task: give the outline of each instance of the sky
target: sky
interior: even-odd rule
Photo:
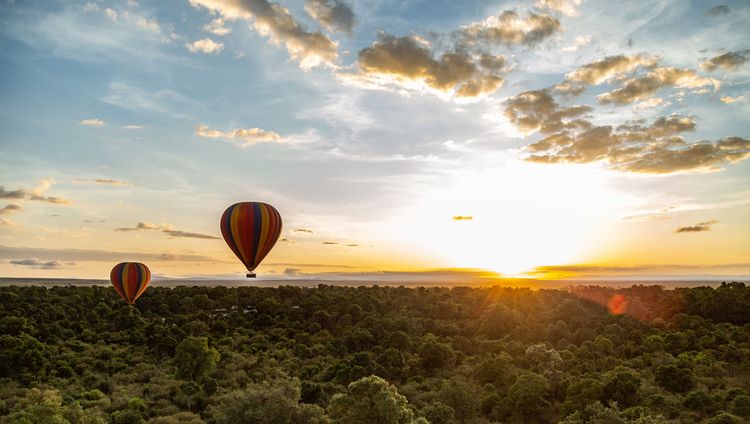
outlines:
[[[612,2],[588,0],[475,1],[331,0],[45,1],[1,0],[0,13],[0,277],[107,278],[112,265],[122,261],[144,261],[156,277],[241,278],[245,270],[221,238],[218,221],[225,208],[238,201],[262,201],[276,206],[285,226],[279,242],[256,271],[265,278],[481,278],[514,277],[548,279],[750,279],[750,26],[750,4],[744,1],[668,1]]]

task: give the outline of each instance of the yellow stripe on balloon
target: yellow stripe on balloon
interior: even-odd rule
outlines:
[[[260,206],[262,218],[261,219],[262,224],[261,227],[261,234],[259,238],[258,245],[256,251],[253,265],[257,265],[259,261],[259,257],[261,253],[264,249],[266,239],[268,234],[269,220],[269,211],[265,204],[261,204]]]

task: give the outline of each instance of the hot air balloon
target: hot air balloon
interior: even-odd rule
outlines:
[[[230,248],[246,267],[249,272],[246,277],[255,278],[253,271],[267,255],[275,244],[281,233],[282,227],[282,221],[279,212],[271,205],[260,202],[241,202],[233,205],[226,209],[221,218],[220,226],[223,237]]]
[[[146,289],[150,281],[151,273],[147,266],[141,263],[135,262],[124,262],[116,265],[112,270],[110,274],[110,279],[116,291],[124,301],[131,305],[138,299]]]

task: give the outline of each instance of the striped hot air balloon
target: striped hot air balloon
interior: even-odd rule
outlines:
[[[230,248],[246,267],[249,272],[246,277],[255,277],[253,271],[261,262],[271,250],[280,236],[282,228],[282,220],[278,211],[271,205],[260,202],[241,202],[233,205],[226,209],[221,218],[220,226],[223,237]]]
[[[135,262],[124,262],[116,265],[112,270],[110,274],[110,279],[116,291],[124,301],[131,305],[138,299],[146,289],[150,281],[151,273],[147,266],[141,263]]]

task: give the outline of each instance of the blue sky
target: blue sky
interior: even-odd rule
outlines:
[[[244,0],[35,2],[18,0],[0,2],[0,183],[1,187],[0,268],[2,275],[104,277],[117,260],[145,260],[158,276],[234,275],[242,271],[220,238],[217,221],[226,206],[240,200],[262,200],[277,206],[285,220],[284,238],[259,270],[266,275],[303,276],[324,273],[424,272],[446,268],[481,268],[506,275],[551,276],[675,275],[750,276],[750,182],[749,29],[750,8],[746,2],[649,1],[624,3],[569,0],[440,2],[436,1]]]

